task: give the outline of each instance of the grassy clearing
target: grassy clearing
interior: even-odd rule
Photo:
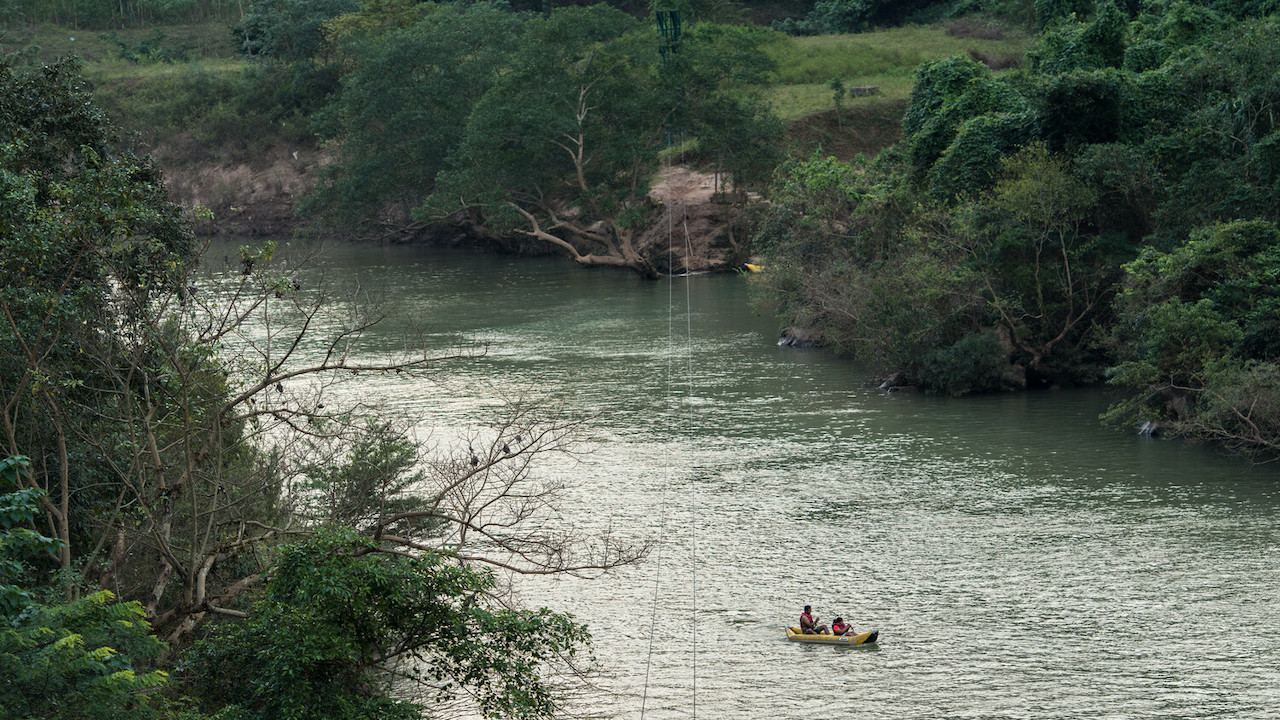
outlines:
[[[779,116],[790,125],[789,137],[793,150],[810,152],[818,147],[845,159],[859,153],[871,155],[897,139],[900,121],[913,87],[916,67],[927,61],[957,55],[969,55],[996,67],[1010,67],[1019,63],[1031,40],[1023,31],[996,28],[972,21],[945,24],[914,26],[857,34],[804,37],[779,36],[767,49],[779,66],[776,83],[765,90]],[[842,98],[840,118],[836,116],[830,80],[839,77],[845,86],[871,86],[878,89],[875,95]]]
[[[195,73],[232,77],[243,73],[250,63],[244,59],[234,58],[224,58],[177,64],[155,64],[141,65],[117,59],[86,66],[85,70],[86,76],[96,83],[111,85],[120,84],[144,85],[157,83],[161,84]]]
[[[135,149],[167,157],[196,162],[211,156],[238,161],[256,162],[266,148],[285,143],[296,147],[314,144],[314,138],[302,113],[287,105],[289,87],[281,88],[282,79],[239,57],[227,24],[215,22],[198,25],[169,25],[107,31],[86,31],[44,26],[28,26],[7,30],[0,39],[0,52],[13,52],[34,46],[38,58],[46,62],[69,55],[78,55],[97,102],[125,132],[124,141]]]
[[[38,49],[38,58],[47,62],[68,55],[77,55],[89,66],[121,62],[122,49],[112,37],[133,50],[153,39],[156,47],[176,54],[184,51],[190,60],[227,60],[237,56],[230,30],[226,23],[214,23],[193,25],[168,25],[143,29],[125,29],[108,31],[86,30],[73,30],[47,25],[6,28],[0,38],[0,52],[17,51],[34,44]],[[139,68],[137,64],[129,63],[132,67]]]
[[[780,36],[767,50],[779,65],[777,80],[778,85],[825,83],[833,77],[841,77],[855,84],[872,84],[859,79],[888,75],[909,74],[923,62],[937,58],[978,53],[991,57],[1016,59],[1021,57],[1030,41],[1026,35],[1016,31],[1005,31],[1000,39],[950,36],[941,24],[898,28],[865,33],[807,37]]]

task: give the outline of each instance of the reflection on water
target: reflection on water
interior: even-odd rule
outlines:
[[[880,718],[1274,718],[1280,706],[1280,550],[1278,470],[1217,457],[1211,450],[1105,431],[1095,421],[1107,402],[1099,390],[1032,393],[961,400],[882,394],[864,387],[860,369],[819,352],[775,347],[775,325],[748,309],[743,277],[703,276],[652,283],[619,272],[582,270],[566,263],[408,248],[345,248],[328,257],[326,272],[376,287],[394,300],[400,329],[419,321],[443,349],[466,337],[491,344],[483,360],[454,369],[446,390],[414,386],[391,376],[362,379],[352,392],[380,395],[438,432],[480,421],[501,394],[523,386],[563,392],[570,408],[598,415],[594,427],[606,439],[586,463],[548,466],[575,486],[570,525],[618,530],[661,541],[658,559],[593,582],[549,578],[524,585],[525,601],[575,613],[592,625],[599,659],[615,674],[618,695],[607,709],[619,717],[671,718],[829,718],[852,713]],[[782,631],[808,602],[826,622],[837,615],[883,632],[877,648],[845,650],[786,642]]]

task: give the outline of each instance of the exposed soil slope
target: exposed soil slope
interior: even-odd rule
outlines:
[[[642,234],[639,244],[661,269],[677,273],[723,270],[738,265],[746,258],[741,228],[735,228],[735,223],[741,214],[741,208],[733,205],[720,193],[716,175],[681,166],[663,168],[648,197],[659,207],[651,217],[649,226]]]

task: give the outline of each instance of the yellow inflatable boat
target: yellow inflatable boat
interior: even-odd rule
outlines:
[[[788,640],[797,642],[816,643],[848,646],[874,644],[878,639],[878,630],[873,630],[854,635],[847,635],[839,636],[831,634],[803,634],[799,627],[787,627],[786,632]]]

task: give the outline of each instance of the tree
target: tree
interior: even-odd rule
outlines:
[[[790,18],[776,26],[781,30],[790,34],[805,35],[862,32],[872,28],[900,24],[916,13],[940,4],[931,0],[912,0],[893,2],[886,0],[818,0],[806,17],[798,21]]]
[[[177,207],[167,202],[159,174],[149,161],[112,149],[112,129],[90,99],[75,63],[69,60],[33,69],[18,68],[10,58],[0,61],[0,188],[6,200],[0,207],[0,404],[0,425],[9,454],[25,453],[34,460],[26,482],[45,491],[41,501],[50,521],[50,532],[62,542],[60,566],[70,568],[73,549],[86,536],[88,516],[110,501],[93,489],[99,464],[78,457],[84,446],[77,443],[74,430],[96,420],[81,409],[93,404],[84,383],[94,363],[83,353],[83,340],[100,331],[123,338],[139,331],[136,310],[179,288],[183,268],[195,251],[195,242]]]
[[[150,632],[139,603],[115,603],[111,592],[100,591],[69,602],[46,604],[36,597],[47,592],[31,583],[30,563],[52,558],[61,543],[29,528],[40,512],[41,491],[29,488],[0,495],[0,632],[0,719],[42,717],[56,717],[71,720],[109,719],[125,715],[138,718],[161,717],[159,692],[167,682],[167,674],[158,670],[145,671],[137,664],[155,658],[163,647]],[[25,456],[0,459],[0,489],[18,486],[18,474],[29,464]]]
[[[318,216],[337,227],[354,229],[364,234],[387,237],[412,232],[426,225],[411,221],[409,212],[431,192],[448,155],[461,141],[472,108],[507,69],[511,54],[521,45],[522,17],[491,3],[441,5],[407,26],[386,31],[350,28],[337,39],[348,62],[339,91],[323,116],[323,131],[333,142],[336,159],[325,171],[320,185],[301,207],[304,213]],[[358,16],[351,16],[344,27],[356,24]]]
[[[835,76],[828,82],[828,87],[832,92],[832,99],[838,127],[842,127],[843,117],[843,102],[847,93],[845,81],[841,76]]]
[[[1106,243],[1081,231],[1096,200],[1091,189],[1074,176],[1061,160],[1052,156],[1044,146],[1036,144],[1005,162],[1004,175],[992,194],[991,205],[1014,221],[1013,226],[994,226],[978,231],[977,242],[970,250],[981,291],[1017,352],[1023,355],[1028,371],[1044,373],[1043,365],[1061,343],[1081,343],[1081,333],[1109,296],[1115,279],[1113,258]]]
[[[1114,335],[1121,361],[1111,373],[1111,383],[1136,390],[1136,395],[1112,407],[1107,414],[1112,423],[1130,424],[1143,420],[1158,421],[1171,434],[1212,441],[1261,458],[1273,458],[1280,449],[1280,298],[1272,279],[1280,269],[1280,231],[1268,221],[1238,221],[1208,226],[1197,231],[1185,245],[1165,254],[1151,249],[1125,267],[1128,282],[1118,301],[1120,317]]]
[[[748,148],[766,149],[771,116],[747,95],[736,93],[748,77],[758,78],[769,62],[754,44],[759,35],[709,26],[688,30],[660,68],[654,37],[637,31],[635,21],[603,5],[555,10],[550,16],[529,21],[524,44],[512,60],[512,66],[474,107],[463,139],[438,181],[436,191],[418,213],[421,218],[437,217],[466,208],[481,215],[487,231],[499,235],[511,233],[557,248],[581,264],[627,267],[649,277],[657,273],[635,242],[642,222],[651,212],[646,193],[670,131],[688,125],[718,151],[728,147],[722,130],[737,124],[750,130]],[[744,156],[733,162],[743,169],[754,167]]]
[[[685,125],[697,140],[699,152],[715,160],[721,172],[733,186],[740,202],[744,202],[747,188],[764,188],[780,159],[784,126],[758,88],[766,84],[776,68],[776,62],[760,49],[770,42],[767,32],[752,26],[697,23],[682,35],[679,49],[663,68],[669,93],[674,87],[680,107],[673,113],[672,128],[679,129]]]
[[[484,212],[488,229],[498,235],[510,231],[559,248],[581,264],[632,267],[649,276],[655,273],[633,244],[642,217],[648,180],[657,165],[657,150],[667,104],[662,102],[650,58],[658,55],[650,37],[626,34],[638,25],[633,19],[603,4],[589,7],[556,9],[550,16],[528,21],[524,44],[512,59],[511,68],[479,101],[467,121],[466,132],[422,218],[474,207]]]
[[[323,36],[323,26],[337,16],[357,10],[359,3],[355,0],[257,0],[239,24],[233,30],[240,43],[243,54],[249,57],[258,57],[287,62],[308,61],[322,56],[328,49]]]
[[[804,327],[821,327],[823,344],[855,357],[879,373],[889,374],[918,368],[921,358],[977,329],[975,294],[961,282],[963,257],[942,241],[955,239],[948,217],[936,209],[914,204],[904,211],[902,198],[872,182],[865,162],[852,166],[816,153],[809,161],[784,164],[779,169],[760,236],[768,241],[757,246],[769,256],[768,272],[753,280],[784,302],[778,309],[788,320]]]
[[[549,667],[569,663],[589,638],[584,627],[565,614],[488,608],[481,599],[494,588],[492,578],[436,553],[410,554],[390,550],[349,530],[324,531],[303,542],[283,548],[248,621],[222,624],[187,655],[182,671],[210,710],[238,709],[253,718],[418,718],[426,709],[467,699],[484,717],[525,718],[551,717],[560,707],[542,672]]]

